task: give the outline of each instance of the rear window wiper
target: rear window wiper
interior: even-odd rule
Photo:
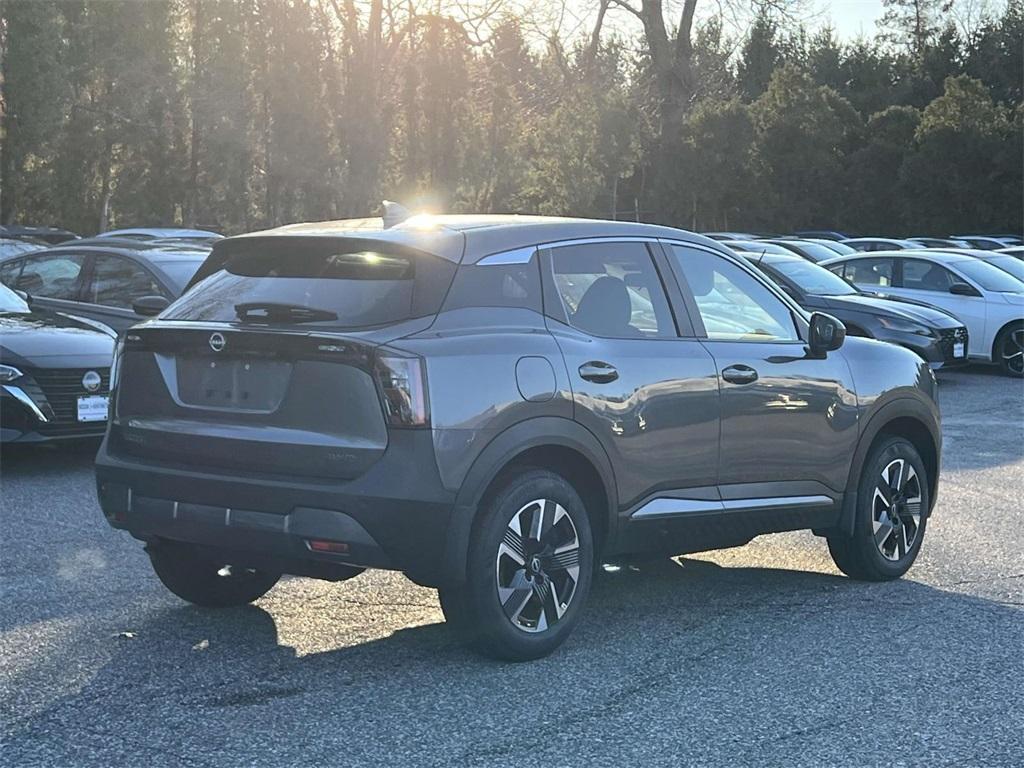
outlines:
[[[237,303],[234,308],[239,320],[251,322],[270,322],[297,323],[331,321],[339,319],[337,313],[327,310],[307,307],[295,304],[268,302]]]

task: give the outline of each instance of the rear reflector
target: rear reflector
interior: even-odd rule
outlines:
[[[349,544],[342,542],[331,541],[325,540],[307,540],[307,545],[310,550],[316,552],[341,554],[348,553],[349,549]]]

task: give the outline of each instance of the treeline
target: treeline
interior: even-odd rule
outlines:
[[[650,0],[595,0],[586,32],[565,40],[493,0],[471,14],[467,4],[340,0],[0,0],[3,129],[0,139],[0,221],[64,226],[85,233],[112,226],[179,223],[239,232],[288,222],[368,215],[385,197],[446,212],[491,211],[637,218],[699,229],[837,228],[866,233],[946,234],[960,230],[1022,231],[1024,0],[1013,0],[965,28],[948,23],[940,0],[887,0],[885,35],[844,44],[830,30],[808,33],[778,0],[766,4],[739,38],[727,34],[721,19],[698,14],[711,0],[683,0],[676,16]]]

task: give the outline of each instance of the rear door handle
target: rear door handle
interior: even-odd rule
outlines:
[[[722,372],[722,378],[726,381],[736,384],[747,384],[752,383],[758,379],[758,372],[751,367],[741,364],[726,367]]]
[[[586,380],[597,383],[609,383],[615,381],[618,377],[618,371],[611,365],[602,361],[590,361],[580,365],[579,370],[580,377]]]

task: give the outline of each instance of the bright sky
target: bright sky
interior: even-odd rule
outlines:
[[[844,40],[851,40],[861,36],[871,38],[876,32],[875,23],[881,16],[883,12],[881,0],[823,0],[813,0],[808,5],[808,11],[814,16],[809,26],[819,27],[825,26],[830,22],[839,37]]]

